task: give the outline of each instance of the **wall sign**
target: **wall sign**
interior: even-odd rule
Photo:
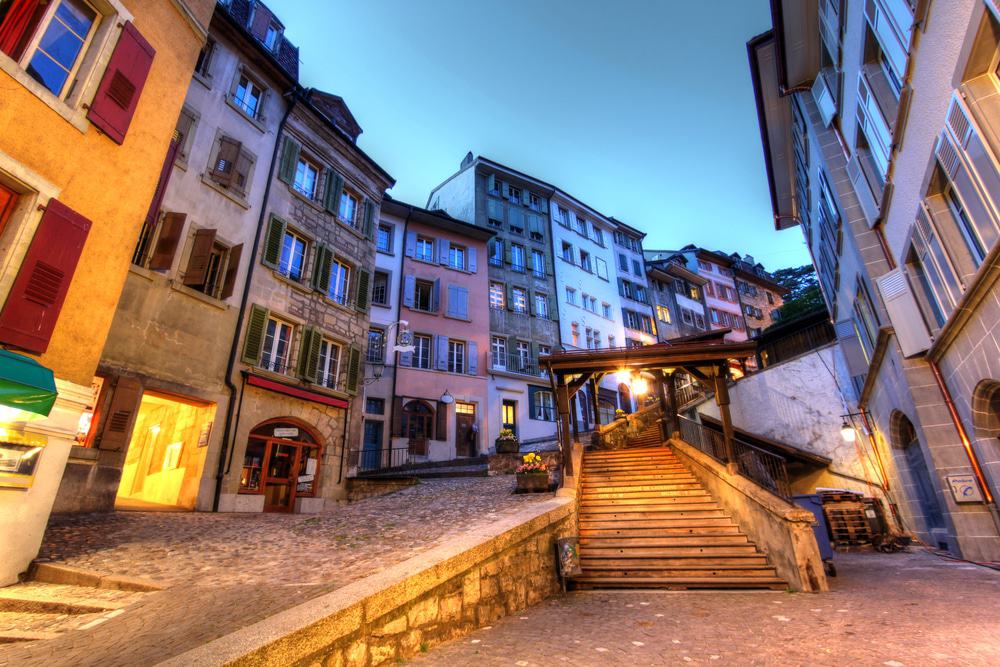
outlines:
[[[953,498],[956,503],[982,503],[984,500],[974,475],[950,475],[946,476]]]
[[[25,433],[8,429],[0,444],[0,487],[25,488],[30,488],[33,482],[44,447],[47,443],[47,438],[42,435]]]
[[[274,437],[279,438],[295,438],[299,436],[299,429],[296,427],[276,427],[273,432]]]

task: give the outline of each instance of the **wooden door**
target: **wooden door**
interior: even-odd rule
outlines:
[[[456,403],[456,425],[455,429],[456,437],[455,443],[456,451],[456,456],[465,457],[477,456],[478,450],[478,434],[474,428],[476,420],[475,408],[474,404]]]

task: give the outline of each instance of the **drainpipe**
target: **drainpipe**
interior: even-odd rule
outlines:
[[[245,317],[253,275],[263,228],[266,219],[267,205],[274,177],[274,171],[281,143],[280,139],[288,118],[298,99],[299,91],[297,86],[284,95],[291,98],[276,131],[276,139],[269,167],[267,180],[246,276],[235,330],[232,341],[225,377],[225,384],[230,393],[228,403],[221,448],[219,454],[212,508],[213,513],[218,511],[222,488],[222,482],[226,469],[227,452],[230,448],[230,437],[232,436],[233,412],[236,401],[237,386],[231,380],[235,367],[240,335]]]
[[[995,525],[1000,534],[1000,514],[987,482],[979,461],[964,426],[961,421],[949,391],[938,366],[932,359],[926,359],[947,407],[952,420],[981,490],[985,501]]]

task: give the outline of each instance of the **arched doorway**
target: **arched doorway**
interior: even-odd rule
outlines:
[[[624,412],[629,413],[633,412],[632,407],[631,391],[628,385],[629,384],[621,383],[618,387],[621,408]]]
[[[252,430],[248,440],[240,482],[240,493],[264,495],[264,512],[294,512],[297,498],[315,497],[318,489],[320,457],[322,445],[320,438],[311,428],[296,420],[282,418],[264,422]]]
[[[891,417],[892,444],[903,453],[906,467],[910,477],[910,486],[913,497],[922,513],[927,532],[945,527],[944,517],[930,470],[927,465],[923,450],[915,429],[909,419],[901,412],[897,411]]]
[[[409,450],[410,454],[423,456],[427,454],[427,441],[433,437],[435,411],[425,400],[412,400],[404,404],[402,422],[403,435],[409,439]]]
[[[1000,381],[989,379],[984,379],[978,383],[973,393],[972,404],[973,434],[977,441],[977,446],[989,479],[989,483],[995,490],[1000,479]]]

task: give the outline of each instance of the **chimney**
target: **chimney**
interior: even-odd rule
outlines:
[[[470,150],[465,157],[461,162],[460,169],[464,169],[473,163],[474,159],[473,153]]]

